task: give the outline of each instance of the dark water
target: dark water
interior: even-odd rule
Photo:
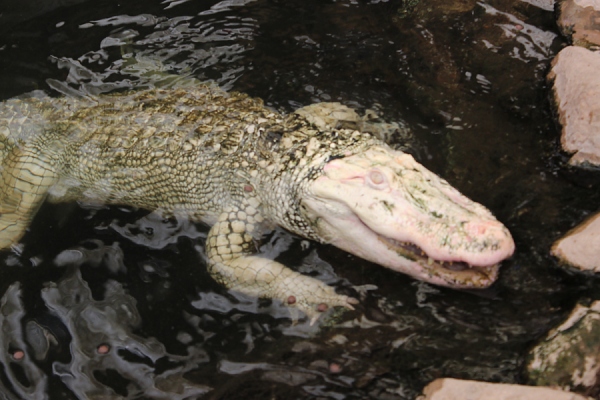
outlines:
[[[4,99],[40,88],[53,95],[105,92],[127,87],[146,87],[161,77],[157,64],[167,73],[218,82],[224,89],[244,91],[285,112],[317,101],[338,101],[359,109],[376,108],[385,118],[408,126],[414,139],[404,144],[419,160],[475,200],[489,207],[513,232],[518,252],[504,264],[500,282],[484,292],[460,292],[427,285],[355,258],[336,249],[302,241],[282,231],[273,233],[263,250],[350,293],[359,292],[362,301],[356,312],[337,312],[311,328],[302,317],[295,325],[286,309],[269,301],[241,297],[216,285],[205,271],[202,250],[206,228],[175,220],[164,221],[146,211],[70,204],[43,206],[18,249],[2,253],[0,323],[0,399],[149,398],[180,399],[347,398],[411,399],[432,379],[445,376],[503,382],[525,382],[522,365],[528,346],[564,317],[577,301],[599,297],[599,279],[562,270],[548,254],[550,243],[596,209],[600,201],[599,174],[568,169],[558,147],[558,136],[549,107],[545,78],[551,58],[563,45],[546,1],[492,1],[224,0],[47,1],[9,0],[0,15],[0,97]]]

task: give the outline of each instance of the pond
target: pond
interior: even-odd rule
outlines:
[[[542,0],[397,0],[131,0],[7,1],[0,17],[0,99],[40,89],[53,96],[95,94],[150,86],[167,74],[215,82],[227,91],[240,91],[263,99],[269,107],[287,113],[314,102],[337,101],[359,110],[374,109],[387,121],[399,123],[409,133],[390,140],[477,202],[484,204],[511,230],[517,246],[516,254],[503,264],[500,279],[490,290],[460,291],[431,286],[354,257],[335,248],[305,241],[279,229],[264,240],[262,251],[299,270],[359,295],[361,302],[356,311],[335,310],[313,326],[276,302],[254,299],[231,292],[216,284],[205,270],[203,246],[208,227],[182,220],[160,218],[141,209],[84,204],[44,204],[19,245],[0,254],[0,326],[0,392],[6,399],[156,399],[252,399],[275,398],[314,399],[413,399],[427,382],[442,376],[501,382],[525,383],[522,366],[528,347],[563,318],[578,301],[600,298],[600,279],[562,269],[548,253],[552,242],[599,207],[600,179],[597,173],[572,170],[559,150],[558,132],[551,110],[545,76],[554,55],[565,45],[555,26],[551,1]]]

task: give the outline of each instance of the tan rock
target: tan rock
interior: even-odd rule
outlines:
[[[578,269],[596,272],[600,272],[600,213],[590,218],[569,232],[562,238],[555,242],[551,249],[551,253],[562,261],[573,266]]]
[[[526,400],[586,400],[587,398],[576,394],[546,387],[538,387],[510,384],[503,384],[445,378],[435,380],[426,386],[423,391],[423,395],[418,398],[418,400]]]
[[[600,46],[600,0],[566,0],[561,2],[558,8],[558,16],[557,23],[562,34],[571,40],[574,45],[590,48],[596,48]]]
[[[553,92],[559,122],[562,127],[561,143],[564,150],[574,154],[568,163],[577,166],[600,166],[600,54],[580,47],[570,46],[560,51],[553,61],[551,70],[547,78],[553,85]]]

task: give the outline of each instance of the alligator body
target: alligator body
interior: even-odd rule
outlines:
[[[230,288],[255,296],[276,298],[307,313],[314,320],[327,306],[351,307],[357,300],[337,293],[329,286],[257,254],[255,242],[267,231],[278,225],[303,237],[323,243],[329,243],[365,259],[432,283],[459,288],[486,288],[497,278],[499,262],[513,254],[514,244],[508,230],[484,207],[471,201],[415,161],[410,155],[392,149],[371,134],[329,123],[323,114],[335,117],[336,105],[310,106],[286,117],[263,106],[261,101],[240,93],[229,93],[207,85],[183,89],[157,89],[84,98],[33,96],[13,99],[0,103],[0,248],[7,248],[19,241],[43,201],[84,201],[135,206],[208,223],[211,227],[206,242],[207,267],[214,278]]]

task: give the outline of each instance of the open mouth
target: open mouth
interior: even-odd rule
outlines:
[[[418,264],[426,270],[428,274],[439,277],[453,286],[459,285],[464,287],[481,288],[490,286],[497,278],[499,270],[499,264],[488,266],[474,266],[465,262],[457,261],[448,261],[436,260],[429,256],[418,246],[409,242],[402,242],[380,236],[379,239],[390,249],[402,257]]]

